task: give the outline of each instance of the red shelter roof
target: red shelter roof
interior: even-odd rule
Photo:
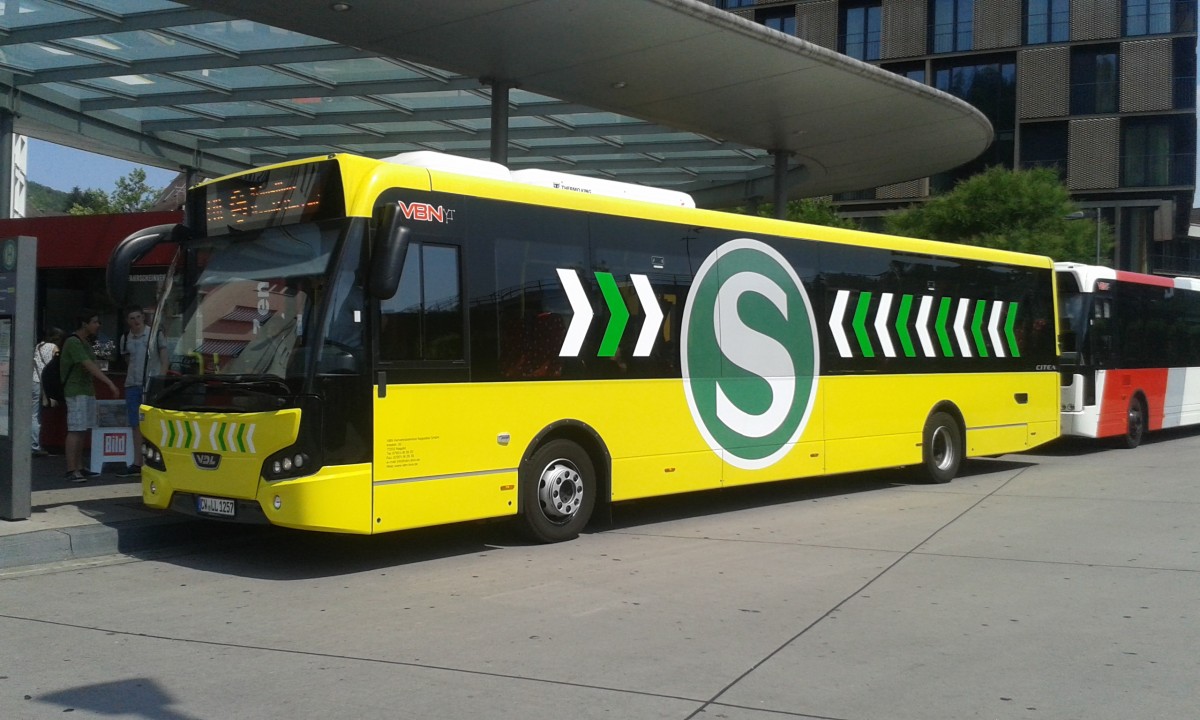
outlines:
[[[123,238],[145,227],[182,222],[182,212],[178,211],[140,213],[47,217],[0,220],[0,238],[22,235],[37,237],[38,241],[38,269],[93,268],[106,268],[112,250]],[[154,249],[138,265],[168,265],[174,248],[168,244]]]

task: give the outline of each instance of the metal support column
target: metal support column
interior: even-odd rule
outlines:
[[[789,152],[782,150],[776,150],[772,152],[774,159],[774,193],[775,215],[776,219],[785,219],[787,214],[787,193],[786,178],[788,167]]]
[[[508,113],[509,91],[513,85],[497,80],[490,80],[491,92],[491,121],[490,158],[492,162],[507,165],[508,126]]]
[[[13,203],[14,160],[13,153],[14,129],[14,116],[10,109],[0,108],[0,218],[7,219],[12,217]]]

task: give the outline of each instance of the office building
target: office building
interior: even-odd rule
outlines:
[[[1073,197],[1090,218],[1097,214],[1113,228],[1116,241],[1112,261],[1121,269],[1172,274],[1200,274],[1200,239],[1188,237],[1196,174],[1196,0],[790,0],[711,0],[718,8],[919,81],[971,102],[989,118],[996,132],[992,146],[973,162],[940,175],[835,196],[842,213],[861,218],[869,226],[885,213],[952,187],[955,182],[994,164],[1014,168],[1056,168]]]

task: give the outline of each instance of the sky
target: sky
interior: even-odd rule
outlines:
[[[55,189],[68,192],[75,187],[83,189],[99,189],[109,193],[115,188],[117,180],[127,175],[134,169],[140,167],[147,172],[147,185],[160,190],[178,175],[178,171],[137,164],[97,154],[86,152],[36,139],[30,137],[27,167],[27,180]]]

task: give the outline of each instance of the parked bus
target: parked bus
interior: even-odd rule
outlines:
[[[1115,438],[1128,448],[1138,447],[1147,431],[1200,423],[1200,280],[1147,275],[1073,263],[1056,263],[1060,320],[1064,332],[1062,349],[1070,361],[1062,366],[1062,434],[1094,438]]]
[[[109,284],[117,299],[130,261],[162,241],[178,244],[156,314],[141,425],[146,440],[142,498],[151,507],[222,519],[361,534],[515,515],[538,541],[560,541],[577,536],[599,503],[835,473],[916,465],[935,483],[951,480],[964,458],[1021,451],[1057,437],[1059,430],[1057,352],[1052,263],[1048,258],[695,209],[686,194],[422,152],[379,161],[345,154],[286,163],[206,182],[189,191],[184,225],[155,227],[129,237],[113,254]]]

